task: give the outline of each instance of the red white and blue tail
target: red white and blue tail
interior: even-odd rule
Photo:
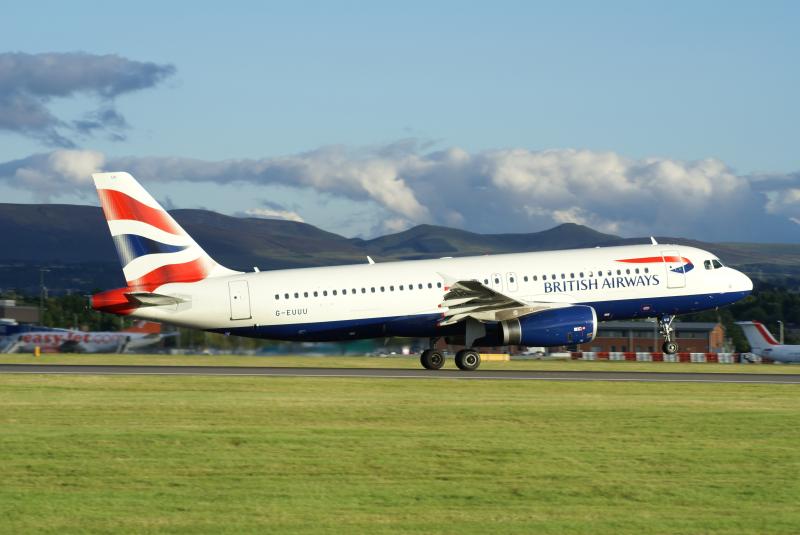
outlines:
[[[762,323],[755,321],[744,321],[740,322],[736,322],[742,329],[751,347],[752,351],[759,352],[770,347],[779,345],[779,343],[769,331]]]
[[[102,206],[122,267],[129,288],[149,292],[164,284],[197,282],[206,278],[237,273],[217,264],[130,174],[122,172],[92,174]]]

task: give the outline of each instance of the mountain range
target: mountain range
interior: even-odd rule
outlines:
[[[309,224],[283,220],[233,217],[206,210],[180,209],[169,212],[209,254],[222,264],[233,269],[248,271],[256,267],[263,270],[366,262],[368,254],[377,262],[383,261],[619,245],[649,242],[649,237],[627,238],[602,233],[582,225],[567,223],[539,232],[504,234],[480,234],[441,226],[420,225],[404,231],[371,239],[348,238],[322,230]],[[100,207],[47,204],[0,204],[0,290],[16,289],[37,294],[41,276],[50,290],[83,292],[124,285],[115,250]],[[658,236],[659,243],[687,244],[714,252],[725,262],[761,279],[800,278],[800,244],[728,243],[709,243],[683,238]],[[43,267],[51,271],[39,273]]]

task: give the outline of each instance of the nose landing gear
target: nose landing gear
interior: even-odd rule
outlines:
[[[660,332],[665,340],[662,346],[662,349],[665,354],[671,355],[677,353],[679,350],[679,346],[673,339],[674,329],[671,327],[675,317],[674,315],[664,315],[657,319]]]

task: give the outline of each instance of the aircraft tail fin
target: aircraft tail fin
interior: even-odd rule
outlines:
[[[779,345],[779,343],[772,335],[762,323],[755,321],[746,321],[744,322],[736,322],[742,329],[751,347],[752,351],[757,352],[770,347],[773,346]]]
[[[93,173],[94,181],[108,225],[118,253],[128,287],[149,292],[164,284],[179,282],[195,282],[207,278],[238,273],[222,266],[213,260],[154,198],[127,172]]]

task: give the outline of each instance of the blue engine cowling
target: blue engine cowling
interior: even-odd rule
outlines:
[[[597,321],[596,312],[592,307],[583,305],[575,305],[566,307],[546,310],[510,320],[500,322],[503,345],[546,346],[555,346],[581,344],[593,340],[596,334]]]

